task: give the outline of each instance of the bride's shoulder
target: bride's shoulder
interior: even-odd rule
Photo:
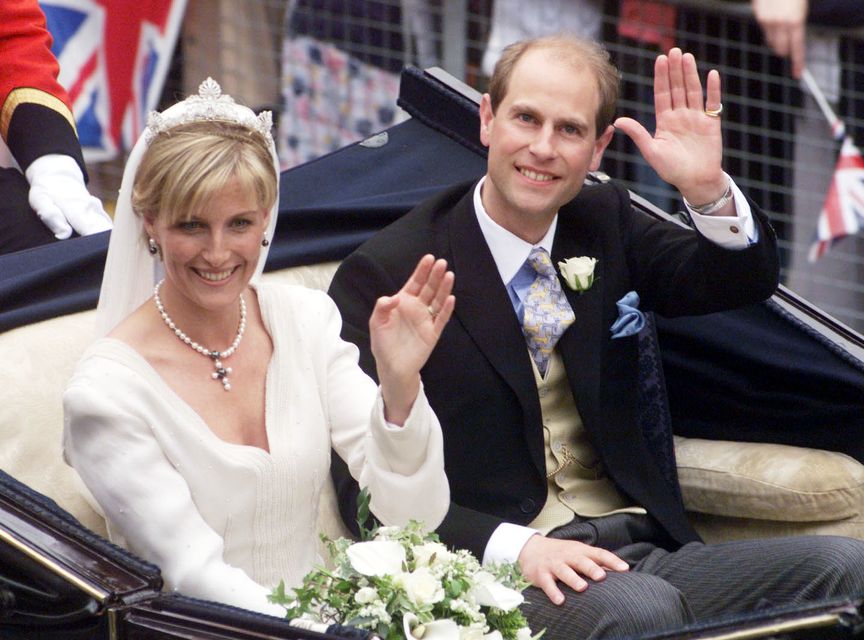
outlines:
[[[300,311],[309,312],[313,310],[328,311],[335,308],[335,304],[329,296],[323,291],[301,285],[277,282],[258,283],[255,287],[261,305],[273,305]]]
[[[78,361],[73,378],[77,380],[97,378],[107,384],[125,384],[128,380],[137,378],[148,362],[154,351],[158,353],[165,345],[144,304],[126,317],[104,337],[98,339],[89,345]]]
[[[140,380],[140,375],[143,359],[130,345],[113,337],[107,336],[95,341],[86,348],[77,363],[67,383],[64,396],[83,392],[87,398],[94,394],[100,396],[120,389],[124,389]]]

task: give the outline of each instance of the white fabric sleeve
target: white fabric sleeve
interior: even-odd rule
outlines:
[[[92,378],[74,379],[64,394],[64,459],[75,468],[109,520],[112,529],[117,531],[129,549],[159,566],[168,585],[175,590],[190,596],[224,603],[280,617],[286,615],[283,607],[267,602],[269,590],[251,579],[242,569],[228,565],[223,559],[223,539],[207,525],[194,504],[187,483],[169,461],[144,420],[125,408],[113,393],[105,393]]]
[[[523,547],[532,536],[540,532],[529,527],[508,523],[502,523],[495,530],[490,537],[484,550],[482,562],[485,565],[492,563],[514,563],[518,561],[518,557]]]
[[[325,410],[330,427],[332,445],[346,462],[353,477],[371,493],[370,508],[381,521],[389,525],[403,525],[412,519],[422,522],[430,531],[439,526],[449,507],[449,486],[444,469],[443,438],[440,425],[426,398],[422,385],[404,426],[388,425],[384,417],[383,400],[376,384],[358,367],[359,352],[356,346],[340,339],[341,319],[335,304],[326,296],[327,302],[320,310],[319,320],[326,329],[320,333],[320,351],[327,358]]]
[[[697,230],[707,239],[724,248],[736,250],[745,249],[752,244],[758,242],[758,230],[755,225],[750,205],[746,198],[732,179],[727,174],[732,190],[736,212],[736,216],[717,216],[697,214],[685,201],[685,205]]]

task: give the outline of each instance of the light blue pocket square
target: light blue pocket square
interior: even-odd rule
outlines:
[[[645,324],[645,319],[644,315],[638,308],[640,300],[636,291],[631,291],[626,294],[616,303],[619,315],[610,328],[613,339],[625,337],[637,334],[641,331]]]

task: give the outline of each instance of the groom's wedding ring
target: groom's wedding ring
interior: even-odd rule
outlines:
[[[723,105],[721,102],[716,109],[704,109],[704,113],[710,117],[718,117],[722,114],[723,110]]]
[[[435,311],[431,305],[427,305],[427,310],[433,320],[437,318],[438,313]]]

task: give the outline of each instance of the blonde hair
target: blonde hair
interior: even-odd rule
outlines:
[[[506,47],[495,66],[488,90],[493,114],[506,96],[513,71],[519,60],[531,49],[542,49],[550,51],[579,69],[586,69],[594,75],[597,83],[599,98],[598,110],[595,119],[595,135],[601,135],[613,121],[619,93],[620,73],[612,63],[608,52],[599,43],[568,34],[557,34],[516,42]]]
[[[232,178],[238,179],[243,189],[255,193],[258,206],[268,211],[276,201],[278,176],[274,166],[268,142],[262,134],[236,123],[224,121],[197,121],[174,127],[157,135],[144,153],[137,172],[132,192],[132,208],[136,215],[160,218],[164,216],[169,224],[188,219],[199,213],[213,196]]]

